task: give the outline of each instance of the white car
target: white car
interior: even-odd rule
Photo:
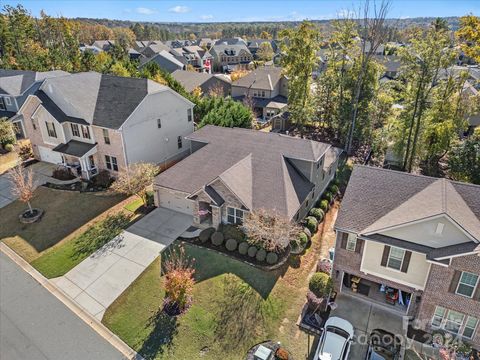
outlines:
[[[327,320],[324,326],[324,329],[319,342],[315,355],[314,360],[347,360],[350,350],[351,343],[354,335],[354,330],[352,325],[347,321],[338,317],[332,317]]]

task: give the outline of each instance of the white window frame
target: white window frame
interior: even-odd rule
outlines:
[[[226,216],[227,214],[227,223],[232,224],[241,224],[243,223],[244,215],[245,212],[243,210],[233,207],[229,207],[231,206],[227,207]],[[233,222],[229,220],[231,216],[233,218]],[[230,214],[230,210],[233,210],[233,214]]]
[[[0,110],[6,110],[6,107],[5,102],[3,97],[0,97]]]
[[[447,309],[441,306],[436,306],[434,313],[432,317],[431,323],[432,327],[437,328],[441,328],[443,324],[447,311]],[[437,314],[437,310],[439,310],[443,313],[440,315]],[[436,320],[440,323],[437,325],[435,325],[434,322]]]
[[[354,234],[349,233],[347,238],[346,249],[347,250],[353,252],[355,252],[357,243],[357,236]],[[353,247],[352,249],[352,245],[353,243]]]
[[[451,333],[460,335],[462,333],[463,327],[465,321],[466,315],[458,311],[452,310],[448,310],[447,314],[444,320],[443,327],[443,329]],[[448,315],[455,313],[461,315],[462,317],[461,321],[457,322],[459,321],[450,320]],[[458,332],[446,328],[447,323],[451,323],[455,325],[458,325]]]
[[[475,334],[478,327],[479,321],[480,323],[479,319],[473,316],[467,316],[467,318],[464,324],[464,326],[462,330],[462,335],[464,338],[471,339],[473,338]],[[475,325],[474,327],[468,326],[467,325],[470,319],[476,320],[475,321]],[[472,332],[471,336],[469,336],[465,335],[465,331],[467,328],[472,330]]]
[[[114,171],[118,171],[118,165],[117,158],[113,156],[107,155],[105,155],[105,160],[107,169]]]
[[[191,122],[193,119],[193,112],[191,108],[187,109],[187,118],[188,122]]]
[[[470,315],[462,313],[458,311],[448,309],[442,306],[436,306],[434,314],[432,317],[431,324],[432,328],[441,329],[450,333],[463,337],[467,339],[471,339],[474,337],[480,323],[480,319]],[[450,320],[448,320],[448,316],[450,312],[455,313],[462,315],[462,319],[461,323]],[[447,321],[454,324],[459,325],[458,332],[456,332],[446,328]],[[465,334],[465,329],[472,329],[471,336]],[[475,326],[473,327],[468,324],[472,319],[475,321]],[[434,324],[435,320],[439,325]],[[438,311],[442,314],[437,314]]]
[[[102,133],[104,141],[105,144],[109,145],[111,144],[111,140],[109,134],[108,129],[102,129]]]
[[[400,271],[401,271],[403,264],[405,256],[406,251],[404,249],[396,247],[391,247],[389,253],[387,260],[386,267],[393,270]],[[398,257],[392,257],[392,253],[394,250],[398,250],[402,252],[403,253],[402,257],[400,261],[400,265],[398,269],[395,267],[390,266],[390,261],[392,258],[395,260],[399,260],[399,258]]]
[[[71,123],[70,126],[71,126],[72,136],[77,137],[81,137],[80,132],[80,130],[78,124]]]
[[[11,98],[9,97],[5,97],[5,104],[10,106],[12,105]]]
[[[455,293],[458,295],[463,296],[468,298],[472,298],[474,295],[477,288],[480,276],[476,274],[464,271],[463,270],[459,279]],[[476,281],[475,285],[472,286],[471,284],[463,283],[462,282],[462,278],[464,275],[465,274],[472,275],[476,277]],[[472,287],[472,291],[471,295],[469,295],[463,294],[459,292],[459,289],[461,285],[469,287]]]
[[[57,138],[57,134],[55,126],[53,122],[45,121],[47,131],[47,135],[52,138]],[[51,125],[51,129],[50,127]]]
[[[81,125],[81,133],[83,138],[87,139],[91,139],[90,131],[88,126]]]

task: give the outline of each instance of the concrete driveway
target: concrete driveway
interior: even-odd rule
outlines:
[[[131,226],[63,276],[51,280],[76,302],[92,315],[101,320],[105,311],[121,294],[159,255],[162,251],[191,226],[193,220],[192,216],[179,213],[168,209],[158,208]]]
[[[338,294],[336,302],[338,306],[336,310],[332,311],[330,316],[336,316],[348,320],[353,326],[355,330],[355,340],[350,352],[349,360],[361,360],[365,359],[366,354],[368,347],[368,337],[372,330],[377,329],[382,329],[402,337],[406,334],[403,328],[403,320],[402,316],[396,313],[389,311],[388,308],[373,304],[366,300],[346,294]]]

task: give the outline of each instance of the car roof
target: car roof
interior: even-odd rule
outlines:
[[[347,332],[352,336],[353,336],[354,330],[352,324],[346,320],[343,319],[338,317],[330,317],[326,322],[324,327],[333,326],[334,326],[343,330]]]
[[[330,354],[332,360],[337,360],[341,359],[343,350],[345,346],[347,339],[335,333],[331,332],[326,329],[327,333],[324,339],[323,347],[322,352],[319,356],[319,360],[320,359],[328,358],[321,355]]]

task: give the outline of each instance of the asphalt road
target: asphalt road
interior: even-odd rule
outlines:
[[[60,301],[13,262],[4,254],[0,252],[0,360],[82,360],[86,359],[97,360],[115,360],[126,359],[123,355],[73,313]]]

